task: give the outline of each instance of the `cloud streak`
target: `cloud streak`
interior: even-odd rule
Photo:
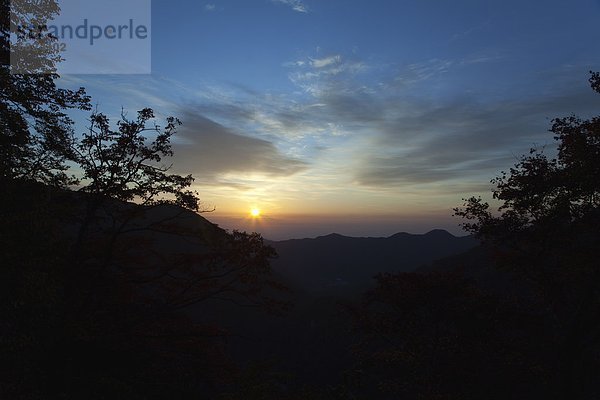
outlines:
[[[341,63],[342,59],[340,55],[336,55],[332,56],[319,59],[311,59],[311,65],[316,68],[322,68]]]
[[[274,3],[278,4],[282,4],[288,6],[294,11],[302,13],[308,13],[309,11],[308,7],[300,0],[270,0]]]
[[[285,155],[270,141],[243,135],[235,132],[216,122],[199,114],[192,108],[181,110],[179,114],[183,124],[178,133],[178,141],[175,150],[178,155],[178,169],[189,171],[204,181],[218,181],[224,174],[236,174],[244,176],[259,174],[274,177],[291,176],[307,168],[307,164],[303,161]]]
[[[509,167],[532,146],[553,143],[552,136],[547,133],[550,118],[573,113],[591,115],[598,109],[598,100],[585,82],[586,70],[574,67],[564,70],[551,70],[532,76],[530,84],[538,89],[535,94],[515,92],[515,87],[500,95],[494,86],[489,90],[443,93],[444,84],[460,85],[461,74],[468,75],[482,63],[503,63],[504,59],[481,54],[456,60],[433,59],[415,63],[382,66],[351,56],[332,53],[323,56],[307,57],[283,64],[290,80],[299,89],[292,93],[262,93],[240,86],[208,87],[186,93],[186,86],[176,87],[192,105],[180,108],[181,101],[168,101],[160,97],[163,86],[175,86],[170,81],[152,91],[127,87],[127,95],[136,94],[145,105],[150,98],[156,107],[181,118],[184,123],[180,130],[176,149],[178,170],[195,173],[199,183],[213,186],[226,185],[242,190],[258,185],[256,178],[264,182],[273,177],[294,187],[301,187],[304,177],[310,176],[311,182],[325,182],[329,192],[352,190],[370,192],[422,193],[431,190],[447,193],[467,193],[478,184],[484,184],[500,170]]]
[[[568,75],[558,71],[552,76],[537,76],[538,82],[532,83],[543,90],[535,95],[517,95],[499,97],[494,93],[453,93],[449,98],[437,94],[447,81],[458,80],[477,64],[503,61],[501,57],[480,55],[454,60],[435,59],[393,68],[395,73],[381,74],[374,83],[370,72],[377,68],[358,61],[349,61],[337,55],[318,59],[311,59],[310,63],[297,62],[288,64],[293,70],[290,74],[290,80],[312,97],[312,101],[321,105],[311,113],[314,120],[337,121],[355,140],[355,157],[348,171],[353,175],[355,184],[367,187],[384,188],[480,181],[484,182],[500,170],[514,164],[516,157],[525,152],[532,146],[552,143],[552,137],[547,132],[550,118],[571,113],[593,113],[599,101],[586,85],[572,84],[572,79],[577,78],[570,70]]]
[[[355,173],[356,181],[361,185],[387,187],[436,183],[451,181],[465,181],[481,175],[488,177],[495,176],[499,170],[507,168],[515,162],[517,157],[531,147],[552,143],[552,136],[547,133],[549,117],[567,114],[574,110],[591,110],[594,103],[593,93],[574,91],[549,98],[529,99],[516,101],[506,100],[486,105],[469,99],[458,99],[441,105],[420,103],[418,107],[411,110],[405,110],[405,114],[385,121],[380,120],[373,125],[381,133],[372,138],[371,147],[367,147]],[[388,109],[384,114],[389,115],[392,111]],[[388,107],[394,107],[394,103],[390,103]]]

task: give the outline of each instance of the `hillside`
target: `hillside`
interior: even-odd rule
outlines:
[[[273,261],[273,268],[281,276],[299,289],[317,294],[334,291],[338,289],[362,290],[370,284],[372,277],[378,273],[410,271],[441,258],[462,253],[476,246],[479,241],[469,236],[457,237],[443,230],[434,230],[422,235],[399,233],[386,238],[364,238],[348,237],[337,234],[332,234],[311,239],[299,239],[269,242],[277,251],[279,258]]]

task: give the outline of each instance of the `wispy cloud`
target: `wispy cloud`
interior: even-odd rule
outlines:
[[[283,4],[290,7],[292,10],[297,12],[304,13],[308,13],[309,11],[308,7],[306,6],[302,0],[270,0],[274,3]]]
[[[216,10],[216,5],[214,4],[206,4],[204,8],[206,11],[211,12]]]
[[[413,63],[406,65],[400,66],[396,75],[393,80],[394,84],[403,86],[412,85],[428,80],[432,78],[446,73],[458,64],[458,61],[454,60],[434,59]]]
[[[336,91],[340,91],[340,82],[357,82],[356,75],[367,71],[368,67],[364,62],[354,59],[347,59],[338,54],[318,58],[309,57],[304,60],[300,60],[286,63],[283,65],[291,69],[291,71],[288,76],[291,81],[306,92],[316,97],[325,92],[329,91],[329,86],[337,85]]]
[[[489,103],[479,101],[474,98],[453,98],[440,103],[434,99],[409,102],[393,99],[378,103],[383,109],[378,118],[369,125],[375,133],[365,146],[354,173],[358,184],[375,187],[405,187],[413,185],[451,183],[458,185],[477,180],[482,182],[515,163],[517,157],[531,147],[552,144],[552,136],[547,133],[549,118],[568,114],[576,110],[589,112],[597,104],[591,91],[579,88],[547,98],[505,99]],[[358,97],[352,109],[372,103],[372,99]],[[346,111],[346,117],[353,115]]]
[[[485,90],[478,94],[467,91],[447,97],[439,96],[439,90],[450,81],[458,81],[477,64],[501,61],[499,56],[475,55],[453,60],[434,59],[398,66],[378,67],[335,55],[310,59],[310,63],[290,63],[290,80],[312,97],[311,101],[321,106],[311,112],[312,118],[339,123],[350,136],[345,145],[354,147],[353,158],[347,169],[359,186],[378,188],[406,188],[424,185],[446,185],[448,190],[461,191],[457,187],[487,180],[499,170],[513,164],[517,156],[527,151],[531,146],[553,142],[547,132],[549,118],[574,112],[590,112],[598,101],[585,85],[573,87],[548,96],[484,97]],[[546,87],[552,82],[564,81],[564,74],[545,81],[541,78],[537,85]]]
[[[365,193],[393,192],[403,196],[426,193],[446,195],[468,193],[504,168],[510,167],[531,145],[551,143],[553,138],[547,132],[549,118],[574,113],[591,115],[598,106],[598,100],[580,77],[586,75],[586,69],[574,68],[551,75],[536,73],[528,83],[539,89],[534,96],[511,91],[500,94],[496,89],[483,87],[477,93],[466,88],[460,93],[445,94],[442,88],[450,82],[454,86],[462,83],[461,79],[483,62],[505,62],[493,57],[476,56],[453,60],[438,59],[399,65],[379,65],[361,60],[357,55],[333,55],[306,57],[285,64],[290,79],[300,90],[283,93],[265,93],[240,86],[208,86],[194,89],[171,82],[136,83],[123,87],[123,96],[131,96],[124,104],[128,108],[149,104],[181,118],[184,124],[181,128],[176,150],[178,168],[196,174],[199,184],[241,190],[277,180],[290,196],[305,196],[304,192],[326,182],[326,190],[320,187],[314,193],[354,191]],[[177,87],[178,101],[161,95]],[[104,78],[99,87],[122,87],[109,81]],[[300,190],[302,194],[291,193],[289,187]]]
[[[340,55],[333,55],[335,56],[331,56],[319,59],[311,59],[311,65],[316,68],[322,68],[341,63],[342,59]]]

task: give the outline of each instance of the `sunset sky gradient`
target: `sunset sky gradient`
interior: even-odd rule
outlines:
[[[101,111],[117,119],[122,107],[130,113],[149,105],[162,117],[175,115],[184,122],[175,141],[175,171],[195,174],[195,186],[207,207],[217,207],[207,218],[227,228],[256,230],[273,239],[312,236],[334,232],[358,236],[385,236],[402,230],[418,233],[441,227],[458,234],[459,221],[450,216],[463,197],[489,193],[489,180],[533,146],[552,145],[552,137],[547,131],[551,118],[576,113],[586,117],[598,112],[599,103],[586,83],[589,70],[600,70],[600,2],[596,0],[551,1],[411,0],[214,0],[208,1],[152,1],[152,75],[66,75],[61,78],[62,86],[85,86]],[[259,219],[249,216],[253,207],[262,210]],[[86,126],[84,116],[78,116],[78,130]]]

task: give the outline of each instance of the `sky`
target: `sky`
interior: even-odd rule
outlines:
[[[547,132],[552,118],[574,113],[586,117],[597,114],[600,102],[588,86],[589,70],[600,70],[600,0],[547,1],[417,0],[215,0],[208,1],[152,0],[151,74],[127,75],[62,75],[61,84],[68,87],[85,86],[98,109],[117,120],[122,108],[131,114],[145,107],[153,107],[160,118],[173,114],[183,122],[174,140],[174,171],[196,176],[194,185],[207,209],[216,210],[203,216],[227,229],[256,230],[269,239],[312,237],[333,232],[355,236],[387,236],[400,231],[423,233],[438,227],[460,234],[459,219],[452,217],[452,208],[471,195],[489,196],[491,178],[511,166],[533,146],[553,148],[552,135]],[[259,218],[249,216],[254,207],[262,212]]]

